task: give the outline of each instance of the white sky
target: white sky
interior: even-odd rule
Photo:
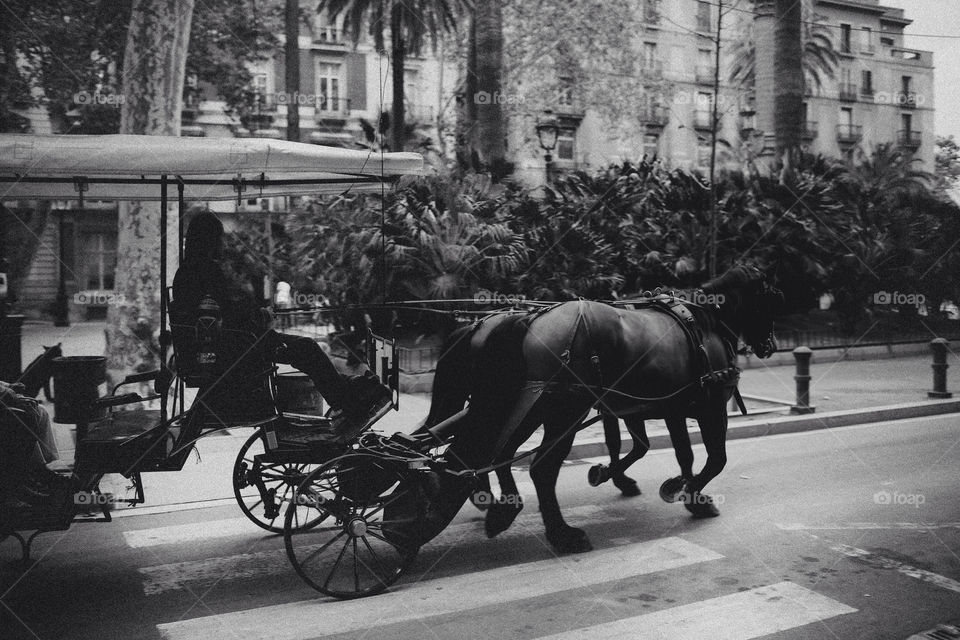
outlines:
[[[904,9],[906,17],[914,21],[905,30],[907,48],[933,51],[934,77],[935,134],[940,135],[952,135],[960,141],[960,75],[957,70],[960,63],[960,0],[880,0],[881,5]],[[923,36],[950,36],[945,38]]]

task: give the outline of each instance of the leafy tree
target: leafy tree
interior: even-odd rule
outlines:
[[[949,198],[949,192],[955,189],[960,179],[960,147],[952,135],[946,137],[938,136],[936,141],[935,152],[935,166],[934,171],[937,178],[936,188],[938,192]]]

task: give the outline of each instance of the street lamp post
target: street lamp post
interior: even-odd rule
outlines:
[[[552,152],[556,146],[558,138],[559,130],[558,122],[550,110],[545,110],[543,116],[537,120],[536,131],[538,136],[539,144],[545,152],[546,174],[546,181],[548,185],[551,184],[552,177],[551,173],[552,163]]]

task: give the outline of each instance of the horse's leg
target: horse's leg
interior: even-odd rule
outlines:
[[[496,473],[500,487],[500,497],[491,501],[486,513],[485,528],[487,536],[492,538],[508,528],[513,522],[523,508],[523,501],[509,464],[496,468]],[[512,459],[516,454],[517,449],[530,437],[539,425],[539,419],[528,414],[520,424],[500,455],[495,459],[494,464],[504,463]]]
[[[629,497],[638,496],[641,492],[636,481],[625,474],[625,470],[646,454],[649,449],[649,440],[646,433],[644,420],[635,416],[628,416],[623,419],[632,439],[632,450],[619,462],[611,453],[611,478],[614,485],[621,491],[622,495]],[[619,429],[616,429],[616,437],[619,446]]]
[[[684,500],[685,506],[695,517],[714,517],[720,514],[709,495],[700,493],[705,486],[722,471],[727,461],[725,448],[727,424],[726,402],[719,393],[720,400],[711,404],[711,410],[697,419],[707,454],[707,460],[701,472],[686,483]]]
[[[661,485],[659,493],[662,499],[668,502],[675,502],[682,493],[685,483],[693,478],[693,469],[694,456],[684,415],[669,415],[665,420],[677,461],[681,471],[681,475],[670,478]]]
[[[575,412],[555,412],[544,424],[545,442],[554,443],[537,453],[531,465],[530,473],[536,489],[541,513],[545,527],[547,539],[557,552],[564,553],[578,553],[591,550],[592,546],[586,534],[583,530],[569,526],[563,519],[556,494],[556,485],[562,463],[569,453],[577,430],[570,422],[568,417]]]

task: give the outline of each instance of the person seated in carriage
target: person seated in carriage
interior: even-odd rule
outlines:
[[[349,438],[361,432],[387,412],[392,405],[392,392],[372,373],[348,377],[341,375],[319,344],[310,338],[282,333],[273,329],[273,317],[269,310],[258,305],[252,293],[228,276],[222,265],[224,234],[223,224],[213,212],[203,211],[194,217],[188,228],[183,261],[176,273],[173,284],[173,306],[180,311],[197,313],[204,298],[210,297],[219,305],[222,329],[247,332],[258,337],[254,348],[270,361],[290,365],[309,376],[332,410],[330,414],[336,434]]]

